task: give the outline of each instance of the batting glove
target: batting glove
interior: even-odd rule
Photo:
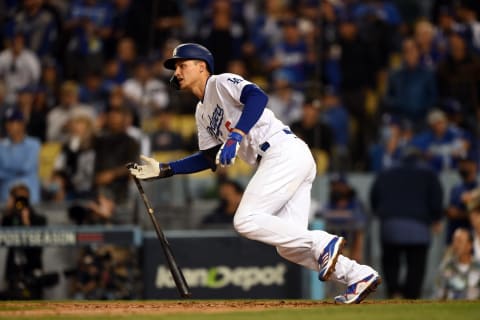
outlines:
[[[143,155],[139,157],[146,163],[143,165],[133,164],[128,167],[131,174],[137,178],[143,180],[148,179],[152,179],[168,177],[173,175],[172,170],[168,164],[160,163],[154,159]]]
[[[230,132],[228,139],[224,143],[218,152],[216,156],[216,164],[222,167],[227,167],[234,164],[237,153],[241,142],[243,137],[240,133],[236,132]]]

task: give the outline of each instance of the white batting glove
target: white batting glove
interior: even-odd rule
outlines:
[[[152,158],[142,155],[139,157],[146,163],[142,165],[137,164],[129,168],[130,173],[134,176],[139,179],[147,179],[156,178],[159,176],[160,172],[160,166],[159,162]]]

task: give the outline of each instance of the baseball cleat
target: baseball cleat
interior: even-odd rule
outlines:
[[[342,250],[346,243],[345,239],[342,237],[334,237],[327,245],[318,260],[320,266],[319,277],[319,281],[327,281],[332,273],[335,271],[335,265],[340,254]]]
[[[364,300],[369,294],[375,291],[377,287],[381,284],[382,280],[380,276],[376,272],[359,281],[349,286],[346,291],[343,295],[336,296],[334,299],[336,304],[357,304]]]

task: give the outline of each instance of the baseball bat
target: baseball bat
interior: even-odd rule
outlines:
[[[132,175],[134,181],[140,194],[149,215],[159,240],[172,276],[176,286],[179,293],[182,298],[187,298],[191,297],[191,293],[188,285],[183,274],[176,261],[169,243],[163,231],[154,214],[154,211],[145,192],[139,179]],[[130,167],[135,164],[126,164],[127,168],[131,168]]]

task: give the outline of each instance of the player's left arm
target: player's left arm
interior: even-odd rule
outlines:
[[[145,163],[141,165],[133,163],[128,165],[131,174],[135,176],[136,178],[144,180],[164,178],[170,177],[177,174],[189,174],[209,169],[216,171],[215,156],[222,145],[218,145],[208,149],[200,151],[184,158],[166,163],[160,163],[153,158],[142,155],[140,157],[143,161]]]
[[[222,146],[217,154],[216,163],[222,166],[228,166],[233,164],[241,142],[244,136],[249,133],[249,132],[259,119],[263,113],[268,101],[268,97],[256,84],[249,84],[244,86],[241,92],[240,101],[244,106],[243,107],[242,113],[235,127],[230,133],[228,138]]]

